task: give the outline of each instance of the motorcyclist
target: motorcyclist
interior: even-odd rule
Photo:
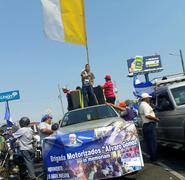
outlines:
[[[27,117],[22,117],[19,121],[20,129],[19,129],[13,134],[14,138],[16,138],[18,142],[20,148],[21,154],[23,158],[27,168],[29,177],[32,180],[36,179],[36,177],[34,167],[34,149],[33,145],[34,141],[33,130],[32,131],[31,127],[28,127],[30,123],[30,119]]]

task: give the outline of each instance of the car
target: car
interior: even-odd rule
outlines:
[[[141,170],[144,165],[139,141],[136,129],[134,123],[124,121],[114,109],[109,105],[103,104],[70,111],[66,113],[60,123],[59,129],[52,135],[44,139],[43,144],[43,159],[48,179],[68,179],[101,179],[118,177]]]
[[[111,106],[107,105],[99,105],[97,106],[89,107],[81,109],[79,109],[67,112],[63,118],[60,125],[60,131],[64,132],[65,133],[70,133],[74,131],[80,131],[84,130],[93,129],[101,127],[105,127],[115,122],[119,121],[123,122],[123,120],[118,114]]]

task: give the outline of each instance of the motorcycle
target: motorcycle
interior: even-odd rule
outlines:
[[[4,147],[3,148],[0,152],[0,180],[2,179],[7,180],[21,180],[26,178],[27,176],[26,165],[25,167],[24,162],[22,157],[20,154],[19,148],[17,144],[15,142],[17,141],[12,136],[6,133],[3,134],[3,135],[5,139]]]

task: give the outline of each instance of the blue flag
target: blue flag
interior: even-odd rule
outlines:
[[[135,74],[134,73],[133,81],[133,85],[134,89],[133,92],[136,97],[141,97],[142,92],[143,93],[147,93],[153,96],[154,94],[154,87],[153,83],[149,81],[150,82],[140,82],[140,80],[139,80],[137,75]]]
[[[4,119],[5,119],[7,123],[7,127],[11,127],[13,124],[13,122],[10,115],[10,111],[8,101],[5,103],[5,115]]]

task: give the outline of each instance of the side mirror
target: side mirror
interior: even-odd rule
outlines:
[[[52,131],[55,131],[59,129],[59,124],[58,123],[54,123],[51,127]]]

